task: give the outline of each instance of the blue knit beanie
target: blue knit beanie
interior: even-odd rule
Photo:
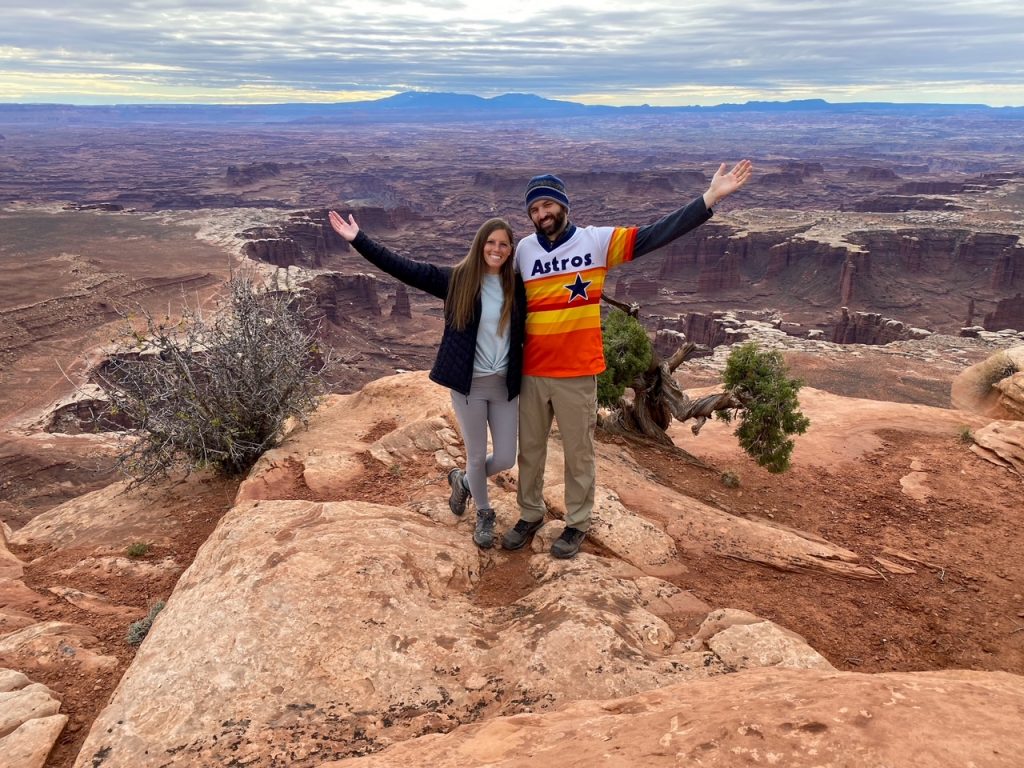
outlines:
[[[534,201],[540,199],[550,199],[564,206],[567,211],[570,206],[563,181],[554,175],[546,174],[533,177],[527,185],[525,198],[527,210]]]

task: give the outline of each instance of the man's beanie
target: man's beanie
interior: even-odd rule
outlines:
[[[539,199],[550,199],[569,209],[569,201],[565,190],[565,186],[561,179],[553,175],[546,174],[533,177],[527,185],[525,198],[527,209],[535,201]]]

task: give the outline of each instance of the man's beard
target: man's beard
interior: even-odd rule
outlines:
[[[567,214],[564,209],[559,209],[558,213],[552,214],[551,218],[543,222],[550,231],[546,231],[541,224],[535,224],[535,229],[537,233],[543,235],[550,240],[558,233],[562,232],[566,226]]]

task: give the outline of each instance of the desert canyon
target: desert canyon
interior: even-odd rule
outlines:
[[[1024,479],[1024,123],[1020,110],[830,108],[826,105],[554,115],[524,105],[506,114],[454,115],[442,102],[385,114],[125,109],[0,105],[0,766],[12,768],[151,766],[894,766],[1022,766],[1024,758],[1024,561],[1020,558]],[[553,561],[546,549],[561,530],[562,460],[557,431],[551,442],[545,489],[551,516],[528,551],[477,550],[470,520],[449,513],[445,472],[465,460],[447,392],[426,379],[442,324],[440,304],[375,271],[328,228],[327,211],[351,212],[372,237],[417,259],[454,264],[484,217],[505,216],[520,236],[530,231],[520,197],[527,178],[548,171],[566,180],[576,224],[648,224],[701,193],[719,162],[753,159],[756,177],[697,231],[608,275],[610,295],[637,304],[656,348],[667,355],[686,339],[703,349],[676,372],[688,392],[713,391],[733,343],[750,339],[784,354],[812,427],[797,439],[791,471],[772,476],[743,454],[727,424],[673,425],[674,449],[599,434],[596,523],[576,560]],[[183,302],[212,308],[227,276],[245,269],[272,289],[296,292],[318,315],[335,359],[328,396],[307,427],[297,425],[242,480],[194,474],[129,492],[113,468],[119,433],[98,428],[94,375],[127,314],[180,311]],[[517,520],[515,470],[500,475],[494,496],[500,532]],[[138,648],[125,642],[129,626],[166,602]]]

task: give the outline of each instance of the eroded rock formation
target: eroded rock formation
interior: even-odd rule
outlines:
[[[993,311],[984,315],[983,326],[986,330],[995,331],[1006,329],[1014,329],[1024,331],[1024,295],[1017,293],[1014,297],[1001,300]]]
[[[900,321],[884,317],[876,313],[852,312],[846,307],[842,307],[833,327],[831,342],[843,344],[887,344],[894,341],[926,337],[930,332],[926,330],[910,327]]]
[[[324,275],[318,275],[304,285],[315,295],[315,303],[321,313],[333,323],[340,323],[347,317],[358,314],[364,317],[376,317],[381,315],[381,304],[379,292],[380,282],[372,274],[358,274],[349,276],[333,273]]]

